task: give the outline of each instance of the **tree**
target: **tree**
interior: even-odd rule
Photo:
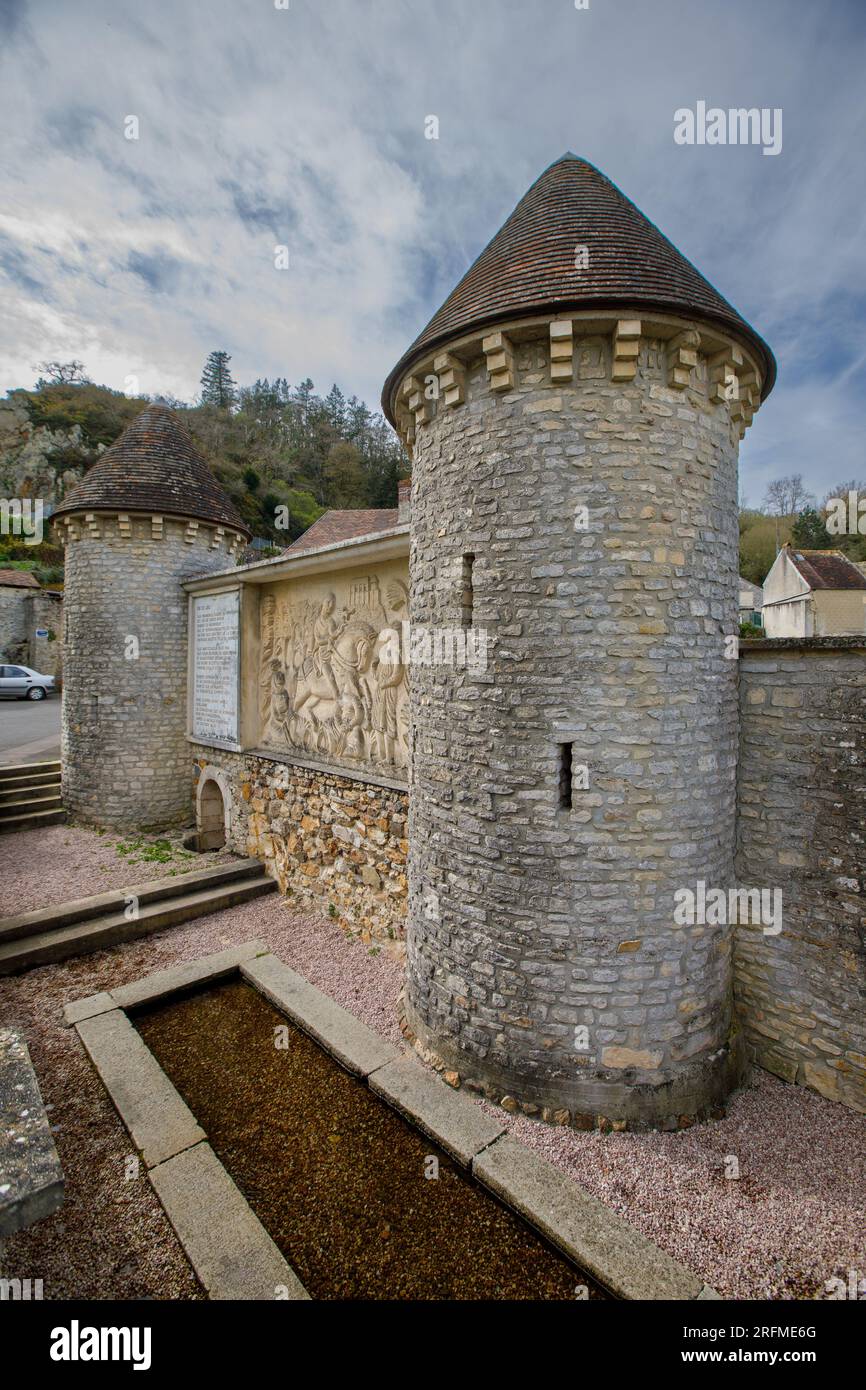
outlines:
[[[807,507],[801,511],[793,525],[791,534],[792,542],[798,547],[806,549],[833,549],[835,540],[829,535],[824,519],[813,507]]]
[[[37,379],[35,390],[39,391],[50,386],[65,385],[88,385],[92,383],[85,373],[83,362],[76,359],[69,362],[49,361],[37,363],[37,370],[44,374]]]
[[[230,410],[237,398],[237,389],[229,370],[230,356],[225,350],[216,350],[209,353],[201,378],[201,398],[202,404],[212,405],[220,409]]]
[[[811,504],[814,500],[806,488],[801,473],[777,479],[769,484],[765,497],[765,505],[770,513],[779,517],[792,516]]]
[[[327,456],[324,467],[324,477],[327,483],[330,500],[338,507],[363,507],[365,500],[364,479],[361,456],[355,444],[347,441],[340,441],[332,446]]]

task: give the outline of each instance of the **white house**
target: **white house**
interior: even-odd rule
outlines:
[[[762,627],[763,591],[761,587],[739,575],[739,622],[744,623],[750,623],[756,627]]]
[[[866,633],[866,575],[838,550],[798,550],[788,543],[779,553],[764,582],[762,614],[767,637],[797,637],[859,635]]]

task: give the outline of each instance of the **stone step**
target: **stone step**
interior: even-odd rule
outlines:
[[[8,803],[43,796],[60,795],[61,785],[59,779],[55,782],[31,783],[25,781],[20,784],[16,782],[0,783],[0,807]]]
[[[141,906],[136,918],[128,921],[124,911],[106,913],[49,931],[0,943],[0,977],[120,944],[253,899],[276,890],[276,882],[259,867],[259,876],[242,878],[225,885],[183,894]]]
[[[30,794],[26,796],[20,793],[13,794],[12,799],[5,800],[0,792],[0,824],[4,820],[34,811],[44,811],[58,808],[62,806],[62,800],[59,788],[45,787],[30,790]]]
[[[12,792],[34,786],[61,787],[61,778],[59,773],[41,773],[43,774],[22,775],[0,780],[0,789],[3,793]]]
[[[42,935],[76,923],[124,911],[131,897],[137,898],[140,907],[212,888],[220,888],[244,880],[259,877],[262,871],[261,862],[253,857],[193,870],[185,874],[165,876],[109,891],[0,919],[0,945],[12,940],[34,935]]]
[[[53,810],[33,812],[22,814],[18,814],[7,819],[0,818],[0,834],[39,828],[65,822],[66,818],[66,811],[62,808]]]
[[[0,766],[0,785],[22,778],[40,782],[45,778],[60,780],[61,764],[59,760],[52,760],[25,764]]]

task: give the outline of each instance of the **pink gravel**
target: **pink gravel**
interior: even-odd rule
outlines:
[[[234,856],[227,852],[211,855],[203,862],[198,855],[188,858],[177,856],[170,863],[130,862],[141,857],[137,852],[127,858],[118,853],[116,846],[141,840],[149,843],[159,838],[169,839],[174,846],[180,846],[181,834],[176,832],[163,836],[99,832],[83,827],[62,824],[0,837],[0,916],[11,916],[83,897],[147,882],[167,875],[189,872],[210,863],[230,861]]]
[[[395,1009],[403,966],[392,954],[352,939],[335,923],[274,894],[139,941],[0,982],[0,1020],[21,1027],[29,1043],[45,1101],[49,1103],[67,1183],[66,1203],[57,1214],[5,1243],[3,1275],[45,1279],[45,1297],[190,1298],[202,1295],[147,1180],[124,1181],[130,1142],[73,1032],[62,1025],[62,1007],[71,1000],[252,938],[261,938],[286,962],[382,1036],[401,1044]],[[735,1097],[724,1120],[673,1134],[588,1134],[548,1126],[480,1103],[522,1141],[557,1165],[728,1298],[794,1299],[821,1296],[826,1280],[866,1269],[866,1117],[758,1071],[754,1083]],[[103,877],[104,839],[82,829],[54,828],[7,837],[2,857],[11,860],[13,892],[49,902],[131,882],[129,869]],[[134,868],[136,880],[156,876],[157,864]],[[736,1157],[740,1177],[725,1177],[725,1162]],[[7,905],[10,881],[0,860]]]

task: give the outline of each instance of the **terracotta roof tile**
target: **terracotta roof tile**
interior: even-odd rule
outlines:
[[[776,370],[772,351],[741,316],[657,228],[606,176],[585,160],[568,153],[545,170],[389,375],[381,398],[385,412],[391,420],[390,394],[415,358],[464,333],[511,318],[565,309],[623,305],[693,315],[734,333],[753,347],[763,367],[765,397],[773,385]],[[588,247],[588,267],[576,273],[574,261],[576,246]]]
[[[789,558],[812,589],[819,590],[849,590],[866,589],[866,577],[857,566],[850,561],[839,551],[796,550],[792,546],[789,550]]]
[[[93,465],[82,480],[55,510],[52,516],[92,510],[116,510],[178,515],[229,527],[249,537],[251,533],[195,446],[191,437],[175,413],[165,406],[154,404],[147,407]]]
[[[41,588],[40,584],[32,573],[33,572],[2,568],[0,572],[0,587]]]
[[[398,509],[339,509],[327,511],[285,550],[285,555],[291,555],[347,540],[365,538],[376,533],[388,530],[398,525]]]

